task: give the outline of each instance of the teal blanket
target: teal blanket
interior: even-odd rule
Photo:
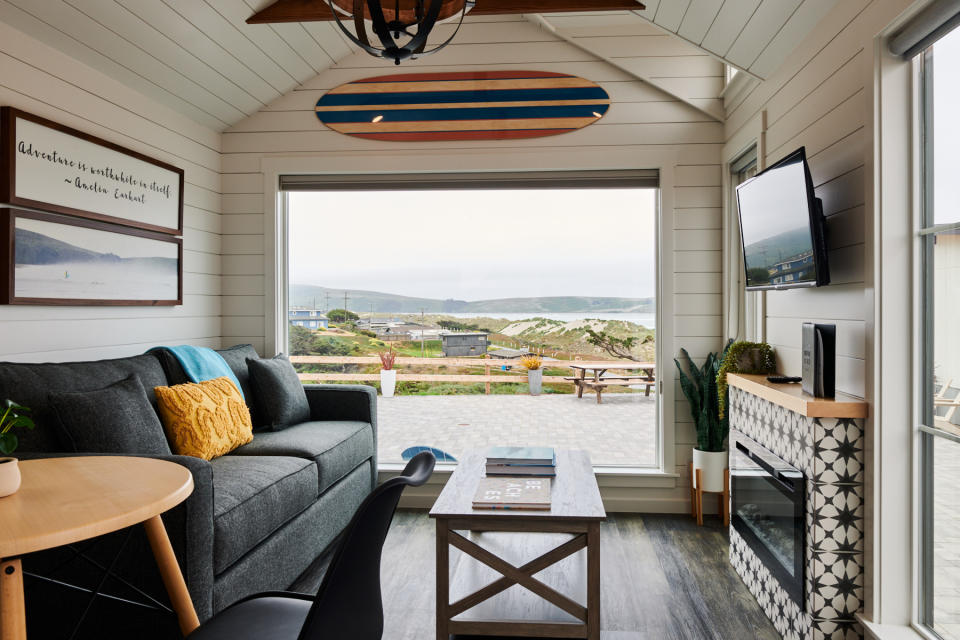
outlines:
[[[233,381],[243,397],[243,392],[239,381],[227,363],[217,352],[210,348],[200,347],[189,345],[155,347],[149,351],[165,350],[172,354],[179,362],[189,380],[195,383],[222,377],[226,377]]]

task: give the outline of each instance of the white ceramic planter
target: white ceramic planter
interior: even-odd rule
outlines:
[[[694,479],[696,476],[696,470],[702,470],[702,490],[708,492],[723,492],[724,488],[724,472],[728,466],[728,451],[714,452],[708,452],[693,448]]]
[[[21,482],[21,475],[16,458],[6,457],[0,459],[0,497],[8,496],[14,493],[19,489]]]
[[[530,394],[536,396],[541,394],[542,390],[543,369],[527,370],[529,388]]]
[[[380,374],[381,386],[381,392],[383,397],[393,397],[395,392],[396,382],[396,372],[395,368],[390,370],[381,370]]]

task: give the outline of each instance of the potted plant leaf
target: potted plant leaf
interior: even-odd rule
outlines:
[[[0,416],[0,454],[8,457],[0,457],[0,497],[11,495],[19,489],[21,481],[21,476],[17,459],[9,456],[13,454],[18,445],[18,439],[12,429],[18,428],[33,429],[34,421],[26,415],[31,410],[8,399],[0,406],[3,412]]]
[[[720,362],[717,378],[720,416],[724,417],[728,411],[727,382],[727,373],[758,374],[771,374],[776,372],[776,363],[774,350],[769,344],[743,341],[738,341],[728,345]]]
[[[380,372],[381,390],[383,397],[393,397],[396,385],[396,370],[393,368],[397,355],[396,351],[392,348],[378,353],[382,367]]]
[[[540,395],[542,391],[543,369],[542,370],[543,360],[540,356],[529,354],[520,358],[521,365],[527,370],[529,390],[532,396]]]
[[[693,451],[694,478],[697,470],[701,470],[703,485],[702,490],[709,492],[722,492],[724,488],[724,472],[729,465],[725,445],[729,431],[729,424],[727,416],[721,416],[717,379],[721,362],[729,347],[729,342],[721,354],[710,353],[701,368],[696,366],[685,349],[680,350],[682,361],[674,359],[679,371],[680,384],[684,394],[688,400],[697,435],[697,445]]]

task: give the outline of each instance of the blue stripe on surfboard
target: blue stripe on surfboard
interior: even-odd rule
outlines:
[[[592,99],[603,100],[609,99],[609,95],[601,87],[583,87],[579,88],[509,89],[450,91],[436,91],[345,94],[329,94],[320,99],[317,106],[351,106],[414,104],[465,103],[520,101],[578,100]]]
[[[433,109],[406,109],[382,111],[373,110],[326,112],[318,112],[319,119],[326,123],[351,123],[372,122],[375,117],[382,116],[381,122],[419,122],[465,120],[492,120],[566,118],[586,118],[604,115],[609,108],[608,104],[590,105],[509,107],[455,108]]]

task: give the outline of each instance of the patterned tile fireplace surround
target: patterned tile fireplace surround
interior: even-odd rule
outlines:
[[[809,417],[734,385],[730,382],[730,428],[744,434],[803,472],[806,480],[805,606],[802,610],[734,528],[730,528],[730,561],[785,640],[851,640],[863,638],[863,630],[853,617],[863,606],[863,419]]]

